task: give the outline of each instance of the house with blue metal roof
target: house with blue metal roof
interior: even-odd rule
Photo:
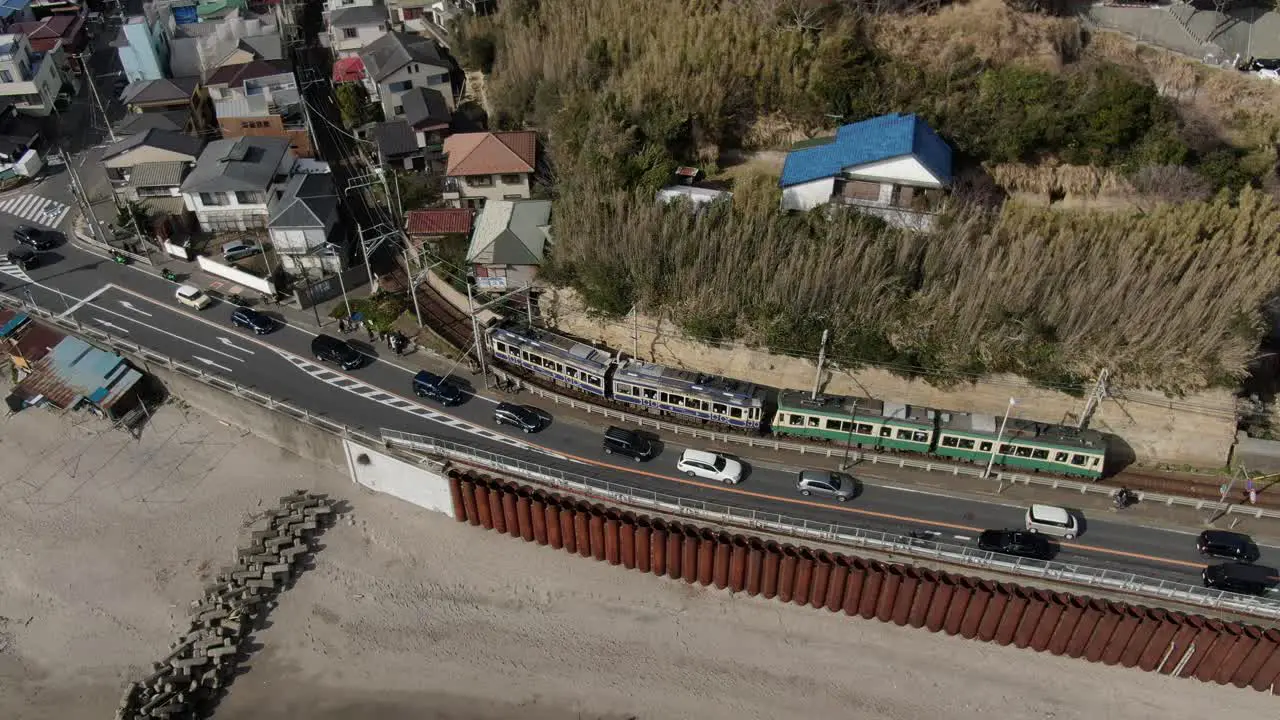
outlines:
[[[14,393],[29,405],[47,403],[62,410],[73,410],[86,406],[109,417],[119,417],[140,403],[138,388],[143,375],[119,354],[100,349],[78,338],[68,336],[60,340],[50,352],[38,361],[32,371],[14,388]]]
[[[891,224],[921,229],[929,227],[935,214],[940,210],[952,182],[952,149],[923,120],[914,114],[902,115],[894,113],[839,127],[835,136],[800,143],[787,154],[780,181],[783,209],[805,211],[833,204],[851,207],[883,218]]]

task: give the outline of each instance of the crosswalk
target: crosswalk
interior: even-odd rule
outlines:
[[[20,267],[8,261],[6,257],[0,254],[0,273],[14,277],[25,282],[32,282],[32,278]]]
[[[31,223],[55,229],[71,209],[69,205],[30,193],[22,193],[0,199],[0,213],[11,215]]]

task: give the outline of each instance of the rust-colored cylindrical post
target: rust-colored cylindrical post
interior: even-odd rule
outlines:
[[[603,548],[605,560],[611,565],[619,565],[621,561],[620,522],[618,511],[608,510],[603,519]]]
[[[824,550],[820,550],[815,555],[809,596],[810,600],[810,606],[814,608],[822,608],[826,605],[829,579],[834,566],[834,562],[831,554]]]
[[[733,548],[732,540],[727,533],[719,533],[716,537],[714,553],[712,580],[717,589],[724,589],[729,586],[730,565]]]
[[[782,553],[780,546],[776,542],[770,541],[765,544],[762,567],[761,594],[765,599],[772,599],[777,595]]]
[[[930,606],[938,585],[939,574],[932,570],[922,569],[918,572],[919,580],[915,596],[912,600],[908,615],[907,624],[915,628],[924,627]]]
[[[476,526],[480,524],[474,491],[475,485],[474,481],[468,479],[462,482],[461,487],[462,496],[465,518],[471,525]]]
[[[558,550],[563,549],[563,543],[560,516],[560,508],[557,502],[553,499],[546,503],[544,510],[546,531],[548,544],[554,549]]]
[[[1047,646],[1047,651],[1054,655],[1060,655],[1064,654],[1075,629],[1087,606],[1088,599],[1080,597],[1068,595],[1060,617],[1056,627],[1053,631]]]
[[[1220,623],[1217,636],[1214,640],[1212,646],[1194,673],[1194,677],[1203,682],[1211,681],[1222,667],[1223,662],[1227,656],[1234,648],[1242,632],[1242,627],[1237,623]]]
[[[651,538],[652,526],[650,520],[646,517],[639,517],[636,522],[634,532],[634,551],[635,565],[637,570],[644,573],[650,572],[651,566]]]
[[[747,569],[749,550],[749,543],[746,537],[736,534],[731,540],[730,559],[728,573],[728,586],[731,592],[743,592],[747,586]]]
[[[811,588],[813,566],[815,559],[812,550],[803,547],[798,549],[797,554],[794,586],[792,590],[792,603],[799,605],[807,605]]]
[[[777,584],[777,595],[779,600],[785,603],[791,602],[794,590],[796,567],[799,555],[796,548],[788,544],[783,546],[781,550],[782,555],[780,563]]]
[[[575,507],[574,519],[575,527],[575,534],[578,552],[581,557],[592,557],[592,548],[590,526],[591,515],[589,509],[585,506],[580,504]]]
[[[866,582],[869,566],[866,560],[859,558],[853,558],[850,562],[849,572],[846,580],[843,604],[844,613],[850,616],[858,615],[861,605],[863,588]]]
[[[1007,593],[1008,599],[1004,612],[998,622],[993,640],[996,644],[1007,646],[1014,642],[1017,630],[1020,626],[1022,618],[1028,608],[1031,595],[1028,589],[1016,585],[1001,586],[1003,591]]]
[[[497,532],[503,534],[507,533],[507,524],[502,501],[503,493],[500,485],[491,485],[488,490],[488,501],[493,528]]]
[[[682,552],[681,556],[682,578],[687,583],[692,584],[697,581],[698,571],[698,559],[699,533],[697,528],[687,525],[682,540]]]
[[[1104,600],[1107,610],[1101,619],[1100,619],[1093,635],[1086,644],[1083,657],[1090,662],[1100,662],[1112,637],[1124,616],[1124,605]]]
[[[667,571],[668,526],[662,519],[654,519],[652,523],[650,538],[650,572],[657,576],[663,576]]]
[[[941,632],[945,624],[945,620],[952,603],[952,598],[956,588],[957,578],[947,573],[939,573],[925,619],[925,626],[930,632]]]
[[[561,537],[564,550],[571,554],[577,553],[577,514],[575,506],[569,502],[561,503],[559,517],[560,521]]]
[[[1147,672],[1152,672],[1157,668],[1164,655],[1168,650],[1173,637],[1181,626],[1182,614],[1154,608],[1148,610],[1149,615],[1155,620],[1157,624],[1150,640],[1138,659],[1136,666]]]
[[[746,591],[749,596],[754,596],[760,594],[762,587],[763,572],[766,552],[764,542],[757,538],[751,538],[748,542],[746,578]]]
[[[1004,583],[994,583],[987,605],[979,621],[976,638],[984,642],[992,642],[996,634],[1000,620],[1004,615],[1011,597],[1010,589]]]
[[[1132,634],[1118,661],[1121,666],[1126,668],[1135,667],[1146,648],[1152,640],[1162,621],[1162,617],[1154,615],[1148,608],[1138,606],[1139,623]]]
[[[1274,680],[1276,674],[1280,674],[1280,629],[1271,628],[1265,631],[1260,641],[1239,668],[1233,681],[1234,685],[1242,688],[1265,679],[1268,688]],[[1264,670],[1270,661],[1277,672],[1269,677],[1264,677]],[[1263,689],[1255,685],[1255,689]]]
[[[1105,601],[1095,600],[1088,600],[1082,613],[1068,641],[1065,653],[1068,657],[1077,658],[1081,657],[1084,653],[1088,643],[1096,631],[1099,623],[1107,612],[1108,606]]]
[[[533,542],[534,536],[532,518],[532,504],[530,494],[527,489],[522,489],[516,500],[517,518],[519,527],[520,535],[526,542]]]
[[[888,622],[892,620],[893,610],[897,603],[904,573],[901,565],[891,565],[886,568],[875,610],[875,617],[882,622]]]
[[[620,522],[618,530],[618,543],[623,567],[629,570],[636,568],[635,537],[635,532],[637,528],[635,518],[624,517]]]
[[[1141,621],[1139,610],[1127,604],[1115,604],[1121,607],[1121,620],[1112,634],[1107,646],[1102,655],[1101,661],[1108,666],[1117,664],[1124,650]]]
[[[448,479],[453,510],[453,515],[456,521],[461,522],[467,522],[466,512],[461,489],[461,481],[457,472],[449,472]]]
[[[1158,669],[1159,673],[1169,675],[1182,663],[1183,659],[1188,657],[1193,641],[1208,620],[1200,615],[1188,615],[1183,618],[1179,628],[1170,642],[1169,652]]]
[[[968,605],[961,619],[959,626],[959,634],[966,639],[972,639],[976,637],[982,619],[996,589],[996,583],[992,581],[978,581],[972,592]]]
[[[1015,647],[1026,648],[1031,644],[1033,636],[1042,616],[1047,609],[1052,597],[1052,593],[1040,590],[1031,590],[1028,594],[1028,601],[1015,632],[1013,643]]]
[[[902,575],[897,594],[890,612],[890,621],[899,626],[906,626],[920,580],[920,574],[916,568],[909,566],[902,566]]]
[[[850,561],[845,555],[835,555],[826,593],[825,604],[828,611],[837,612],[843,608],[845,586],[849,577]]]
[[[712,583],[714,575],[714,562],[717,542],[715,532],[704,528],[698,533],[697,550],[697,561],[696,578],[698,583],[705,587]]]
[[[673,523],[667,528],[666,560],[668,577],[675,579],[681,579],[682,575],[684,532],[683,526]]]
[[[476,484],[474,487],[475,505],[480,526],[486,529],[493,529],[493,523],[492,516],[490,512],[489,497],[490,491],[486,484]]]
[[[870,619],[875,617],[876,608],[879,602],[881,590],[885,578],[886,568],[885,564],[874,560],[868,562],[858,610],[858,614],[865,619]]]
[[[512,537],[521,537],[517,507],[517,494],[514,486],[509,485],[502,487],[502,508],[508,535]]]
[[[979,581],[970,577],[959,577],[955,579],[955,584],[950,605],[944,618],[943,631],[949,635],[955,635],[959,633],[962,620],[966,612]]]
[[[593,509],[588,516],[588,538],[590,545],[590,554],[596,561],[604,561],[606,557],[605,538],[605,517],[597,510]]]
[[[530,510],[534,541],[540,546],[544,546],[548,544],[548,536],[545,517],[545,495],[538,490],[532,494],[531,501]]]
[[[1205,619],[1203,625],[1192,641],[1194,649],[1189,655],[1186,663],[1178,674],[1179,677],[1187,678],[1196,675],[1205,659],[1212,651],[1222,633],[1222,629],[1226,624],[1222,621],[1215,619]]]
[[[1054,593],[1047,596],[1047,604],[1032,635],[1030,647],[1038,653],[1046,650],[1062,615],[1066,604],[1069,600],[1069,595]]]
[[[1264,630],[1256,626],[1239,626],[1239,632],[1235,644],[1224,656],[1216,673],[1213,678],[1214,682],[1224,685],[1230,683],[1243,663],[1255,647],[1261,642]]]

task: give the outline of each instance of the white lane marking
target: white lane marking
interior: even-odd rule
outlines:
[[[222,336],[218,336],[217,339],[224,345],[249,355],[254,355],[253,351],[241,347],[235,344],[230,340]]]
[[[122,306],[136,313],[143,315],[147,317],[153,317],[153,315],[142,310],[128,301],[119,301]]]
[[[58,316],[64,318],[78,310],[85,305],[90,303],[105,291],[112,287],[109,283],[103,286],[84,298],[79,300],[66,311]],[[72,296],[63,294],[64,298]]]
[[[274,351],[293,365],[314,378],[332,386],[413,416],[443,424],[476,435],[559,459],[566,460],[564,456],[525,443],[498,432],[492,431],[413,402],[381,388],[364,383],[350,376],[272,346]]]
[[[228,368],[213,361],[202,357],[193,355],[192,358],[195,360],[212,367],[218,368],[229,373],[234,371],[230,368]]]
[[[968,541],[972,539],[971,537],[962,535],[953,535],[952,537],[956,539],[961,540]]]
[[[128,330],[120,326],[93,316],[92,320],[104,326],[125,334],[129,334]]]

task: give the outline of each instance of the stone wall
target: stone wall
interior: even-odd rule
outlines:
[[[1127,445],[1114,452],[1117,460],[1217,468],[1225,466],[1235,437],[1234,400],[1226,390],[1210,390],[1174,400],[1155,393],[1112,390],[1123,399],[1108,398],[1094,414],[1089,427],[1118,435]],[[853,372],[825,371],[821,390],[829,393],[870,397],[936,408],[1002,415],[1010,398],[1017,398],[1015,416],[1048,422],[1075,424],[1086,402],[1063,393],[1038,388],[1015,376],[997,376],[944,391],[919,380],[908,380],[875,368]],[[751,381],[775,388],[812,389],[816,366],[811,359],[781,356],[738,345],[714,346],[686,339],[672,323],[641,315],[638,320],[638,354],[643,360]],[[546,294],[541,310],[561,332],[629,354],[633,351],[633,324],[630,319],[611,321],[592,318],[572,290],[557,289]]]

